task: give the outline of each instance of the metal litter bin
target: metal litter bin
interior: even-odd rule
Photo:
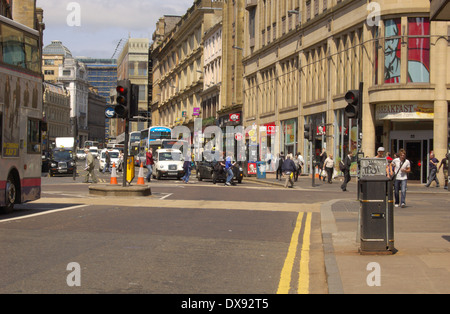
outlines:
[[[392,253],[395,251],[394,244],[394,226],[393,207],[394,203],[393,198],[393,183],[385,176],[372,176],[361,178],[360,185],[361,190],[360,193],[360,254],[372,252],[379,253]]]
[[[261,161],[259,162],[257,162],[257,178],[260,179],[266,179],[266,163]]]

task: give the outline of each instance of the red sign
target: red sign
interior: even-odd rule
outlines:
[[[248,174],[251,175],[257,174],[257,164],[255,163],[250,163],[249,161],[248,166]]]
[[[239,122],[240,120],[240,113],[234,113],[229,115],[229,120],[233,122]]]
[[[270,123],[263,125],[266,126],[267,134],[268,135],[276,134],[276,127],[275,122],[271,123]]]

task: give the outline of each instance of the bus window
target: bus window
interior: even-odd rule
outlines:
[[[30,154],[40,154],[41,152],[41,136],[40,132],[39,121],[30,119],[28,121],[27,142],[27,152]]]

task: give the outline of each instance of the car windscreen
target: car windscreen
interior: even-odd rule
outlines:
[[[72,155],[71,151],[54,151],[53,154],[53,158],[56,160],[68,160],[73,158]]]
[[[180,160],[180,154],[169,152],[162,152],[164,153],[159,153],[159,161],[167,161]]]

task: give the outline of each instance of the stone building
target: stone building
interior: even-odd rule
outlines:
[[[363,81],[362,108],[362,150],[365,156],[374,156],[378,146],[384,146],[388,152],[396,152],[401,148],[407,149],[407,157],[413,164],[410,179],[425,181],[427,176],[429,152],[433,150],[439,159],[443,158],[448,148],[447,129],[450,95],[448,86],[450,82],[448,34],[450,23],[440,21],[430,21],[430,0],[390,1],[308,0],[280,1],[267,0],[248,0],[246,4],[244,50],[244,125],[279,126],[280,150],[286,152],[302,152],[310,165],[310,155],[317,155],[323,149],[334,155],[336,163],[347,154],[348,150],[356,151],[359,131],[355,120],[347,119],[343,112],[347,104],[344,98],[347,91],[357,89]],[[314,120],[319,127],[313,144],[303,138],[304,125]]]

